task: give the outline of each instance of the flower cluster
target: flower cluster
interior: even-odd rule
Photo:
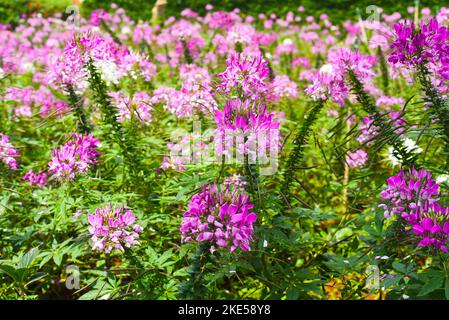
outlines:
[[[219,186],[215,183],[210,185],[204,185],[202,192],[193,196],[189,206],[189,210],[184,214],[180,229],[182,236],[182,242],[188,242],[192,241],[203,242],[208,242],[211,244],[210,251],[214,252],[218,247],[227,248],[232,252],[239,248],[244,251],[249,251],[253,233],[253,224],[257,218],[256,214],[250,211],[254,206],[250,202],[250,197],[243,191],[241,187],[235,187],[229,183]]]
[[[422,22],[416,29],[414,23],[401,22],[394,25],[395,34],[395,39],[390,46],[393,50],[388,59],[393,64],[399,63],[411,66],[416,66],[423,62],[437,63],[442,59],[446,62],[449,48],[449,44],[447,41],[449,38],[449,31],[445,26],[441,26],[436,19],[432,19],[428,22]]]
[[[40,188],[44,187],[47,183],[47,173],[43,172],[37,173],[30,169],[22,178],[24,180],[29,181],[30,185],[35,185],[39,188]]]
[[[418,246],[438,248],[447,253],[449,253],[446,247],[449,237],[449,207],[441,207],[438,202],[440,196],[438,183],[433,178],[431,172],[424,169],[417,170],[413,168],[406,173],[402,168],[398,174],[387,179],[388,187],[381,192],[381,196],[387,202],[378,205],[385,210],[385,218],[396,216],[408,226],[410,231],[420,239]]]
[[[349,94],[350,90],[345,80],[348,69],[353,71],[360,81],[365,84],[369,84],[369,81],[373,78],[375,74],[373,70],[376,61],[376,57],[363,55],[357,51],[352,51],[344,47],[334,51],[329,51],[328,56],[328,64],[323,65],[320,70],[313,75],[312,84],[304,91],[314,99],[325,99],[329,98],[336,103],[343,105],[346,98]]]
[[[17,169],[18,167],[17,161],[16,159],[19,155],[19,151],[9,142],[9,138],[8,136],[1,133],[0,134],[0,161],[2,161],[7,166],[12,169]]]
[[[151,120],[151,112],[150,114],[152,108],[150,96],[144,92],[136,92],[133,97],[126,96],[120,92],[113,92],[109,94],[112,98],[112,101],[119,111],[119,120],[122,121],[133,118],[137,119],[139,122],[148,124]]]
[[[295,99],[298,95],[298,91],[297,84],[293,81],[286,75],[282,75],[280,76],[276,76],[270,84],[270,90],[266,100],[277,102],[279,102],[280,99],[286,97],[284,98]]]
[[[117,207],[110,204],[96,209],[94,214],[88,215],[88,221],[90,225],[89,230],[93,244],[93,250],[103,251],[106,253],[110,253],[114,248],[124,252],[124,247],[130,248],[129,247],[140,244],[138,243],[139,234],[144,230],[140,225],[136,224],[136,218],[133,214],[132,210],[128,210],[123,206]]]
[[[40,107],[39,112],[40,116],[44,117],[54,113],[61,115],[69,110],[69,106],[65,102],[59,101],[55,101],[51,92],[46,89],[35,90],[30,86],[20,88],[8,88],[6,91],[6,100],[16,101],[20,104],[14,109],[14,115],[17,117],[23,117],[30,118],[33,114],[33,107]]]
[[[256,101],[246,99],[243,101],[238,98],[234,100],[228,100],[223,109],[215,111],[215,122],[217,126],[216,134],[214,139],[217,154],[230,157],[233,153],[234,140],[235,140],[238,154],[243,155],[249,155],[253,162],[260,155],[265,155],[266,151],[272,149],[276,148],[280,141],[279,123],[273,120],[274,114],[267,111],[265,106]]]
[[[380,205],[385,211],[385,217],[389,218],[392,214],[397,215],[408,221],[416,221],[422,213],[427,211],[430,205],[436,203],[439,199],[439,186],[433,178],[431,172],[424,169],[417,170],[413,168],[410,172],[406,172],[402,168],[398,174],[387,179],[388,188],[381,192],[381,196],[389,202]]]
[[[59,148],[55,148],[52,152],[52,158],[49,164],[49,172],[55,176],[62,179],[69,180],[73,179],[77,173],[86,173],[90,166],[97,164],[96,163],[99,153],[97,149],[100,140],[95,138],[90,134],[83,135],[78,133],[71,133],[68,137],[66,143]]]
[[[268,88],[268,84],[266,81],[269,75],[268,63],[260,55],[252,57],[239,53],[235,53],[230,55],[226,61],[227,69],[218,75],[221,81],[221,83],[217,86],[217,90],[226,93],[235,92],[242,98],[249,98],[256,100],[260,98],[267,93]]]
[[[437,19],[431,19],[427,22],[423,21],[416,29],[413,23],[402,22],[394,25],[395,32],[393,41],[390,46],[393,49],[388,59],[393,65],[398,64],[402,66],[416,68],[419,66],[424,65],[433,72],[434,77],[433,81],[438,88],[443,89],[444,82],[449,79],[449,30],[446,26],[440,25]]]
[[[367,152],[361,149],[354,152],[349,152],[346,157],[346,161],[349,167],[354,168],[360,167],[362,166],[366,163],[367,159]]]
[[[211,77],[206,69],[192,64],[191,65],[183,64],[180,69],[180,78],[182,81],[182,85],[180,91],[173,88],[162,86],[156,89],[153,93],[151,101],[154,104],[165,102],[164,107],[178,117],[186,117],[191,116],[196,109],[207,115],[209,115],[217,109],[217,104],[214,98],[213,91],[211,84]]]

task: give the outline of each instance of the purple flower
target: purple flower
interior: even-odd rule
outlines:
[[[19,155],[19,151],[9,142],[9,138],[8,136],[1,133],[0,134],[0,160],[10,168],[13,169],[17,169],[18,167],[17,161],[16,159]]]
[[[423,169],[419,170],[412,169],[406,173],[402,168],[398,174],[387,179],[388,188],[381,192],[381,196],[388,202],[380,205],[385,211],[386,219],[392,214],[399,217],[400,222],[404,223],[406,227],[406,232],[411,234],[419,240],[417,244],[418,247],[429,247],[439,249],[448,254],[447,243],[449,239],[449,207],[442,207],[438,204],[439,196],[439,186],[432,177],[431,173]]]
[[[129,247],[140,244],[137,240],[143,229],[141,226],[135,223],[136,219],[131,210],[127,210],[124,206],[116,207],[111,204],[96,209],[94,214],[88,216],[88,221],[90,225],[89,230],[93,244],[93,250],[103,251],[109,254],[114,248],[124,252],[124,247],[130,248]]]
[[[446,246],[449,239],[449,207],[442,208],[437,204],[433,204],[426,213],[423,214],[422,218],[412,224],[412,231],[420,240],[418,244],[419,247],[434,247],[440,249],[445,253],[449,253]]]
[[[29,181],[30,185],[35,185],[39,188],[41,188],[47,184],[47,173],[43,172],[39,173],[35,173],[34,171],[30,169],[22,178],[24,180]]]
[[[421,65],[425,65],[429,70],[433,72],[433,83],[441,90],[447,90],[446,86],[444,82],[449,78],[449,29],[445,26],[440,26],[437,19],[431,19],[428,22],[422,21],[417,29],[413,23],[406,22],[394,24],[395,31],[394,35],[395,37],[390,46],[393,50],[387,60],[392,64],[399,64],[405,67],[411,67],[415,69]]]
[[[339,50],[328,52],[328,64],[323,65],[312,77],[312,84],[304,91],[314,99],[325,99],[329,98],[338,104],[343,105],[345,100],[349,94],[350,90],[345,80],[346,74],[348,70],[352,70],[364,84],[369,84],[375,74],[373,70],[376,59],[374,56],[369,56],[363,55],[357,51],[351,51],[350,49],[340,48]]]
[[[136,92],[132,98],[127,96],[120,92],[113,92],[109,94],[112,98],[112,102],[116,105],[119,111],[119,118],[122,122],[126,119],[136,118],[139,122],[148,124],[151,120],[152,117],[150,112],[152,108],[149,95],[144,92]]]
[[[385,217],[389,218],[392,214],[397,215],[408,222],[418,221],[422,216],[422,214],[427,212],[429,208],[439,200],[439,186],[433,178],[431,172],[424,169],[417,170],[413,168],[409,171],[404,171],[402,168],[398,174],[387,179],[388,188],[381,192],[381,197],[387,201],[379,206],[385,210]]]
[[[218,75],[221,81],[221,83],[217,86],[217,90],[226,93],[236,92],[240,98],[250,98],[256,100],[260,98],[268,92],[268,83],[265,81],[269,75],[268,63],[259,55],[252,57],[246,56],[240,53],[236,53],[230,55],[226,61],[227,69]]]
[[[250,100],[243,100],[238,99],[232,100],[228,100],[223,109],[215,111],[215,120],[217,127],[216,133],[214,141],[217,155],[224,155],[231,158],[233,153],[234,139],[236,140],[237,153],[241,155],[251,155],[251,161],[255,161],[259,155],[265,155],[267,150],[274,150],[278,148],[280,143],[279,138],[280,138],[279,123],[275,121],[273,113],[268,113],[265,106],[256,101]]]
[[[210,251],[213,252],[219,247],[226,248],[232,252],[239,248],[249,252],[253,234],[253,223],[257,220],[257,215],[251,211],[254,205],[250,203],[250,198],[241,187],[235,186],[229,183],[218,187],[215,183],[211,185],[204,185],[202,192],[193,196],[188,211],[184,213],[183,220],[181,224],[180,230],[182,234],[182,242],[188,242],[192,241],[203,242],[207,241],[211,244]]]
[[[367,159],[367,155],[366,151],[360,149],[355,152],[349,152],[346,157],[346,161],[349,167],[354,168],[360,167],[364,165],[366,163]]]
[[[76,173],[86,173],[90,166],[95,165],[99,154],[97,150],[99,143],[99,139],[94,138],[91,134],[84,135],[77,133],[71,133],[67,138],[67,142],[62,146],[52,150],[52,158],[49,164],[49,173],[53,174],[57,177],[63,179],[70,180],[74,179]]]

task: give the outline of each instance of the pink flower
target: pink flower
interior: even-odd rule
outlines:
[[[18,167],[17,161],[16,159],[19,155],[19,151],[9,142],[9,138],[8,136],[1,133],[0,134],[0,160],[10,168],[13,169],[17,169]]]
[[[152,109],[151,100],[148,94],[144,92],[136,92],[132,98],[126,96],[120,92],[113,92],[109,94],[112,98],[112,101],[119,110],[119,118],[122,122],[133,117],[142,123],[149,123],[152,117],[150,113]]]
[[[116,207],[111,204],[96,209],[94,214],[88,216],[88,221],[90,225],[89,230],[93,244],[93,250],[103,251],[109,254],[114,248],[124,253],[124,247],[130,248],[129,247],[140,244],[137,240],[143,229],[141,226],[135,223],[136,219],[131,210],[127,210],[124,206]]]
[[[241,187],[235,187],[231,184],[219,186],[214,184],[210,185],[204,185],[202,193],[194,195],[188,209],[184,214],[180,229],[182,236],[182,242],[188,242],[192,241],[203,242],[208,242],[211,244],[210,251],[213,252],[219,247],[226,248],[232,252],[239,248],[245,251],[249,251],[253,233],[253,224],[257,218],[256,214],[250,211],[254,207],[250,202],[249,196],[245,194]]]
[[[24,180],[25,180],[29,181],[30,185],[35,185],[39,188],[41,188],[47,184],[47,173],[43,172],[39,173],[35,173],[34,171],[30,169],[22,178]]]
[[[346,157],[346,161],[349,167],[354,168],[360,167],[364,165],[366,163],[367,159],[367,155],[366,151],[360,149],[355,152],[349,152]]]
[[[350,91],[345,79],[348,71],[349,70],[353,71],[362,83],[369,83],[375,74],[373,70],[376,58],[372,56],[366,56],[356,51],[355,52],[345,48],[341,48],[335,51],[329,51],[328,56],[328,64],[323,65],[320,70],[315,73],[312,80],[314,82],[304,91],[314,99],[325,99],[329,98],[342,106]]]
[[[292,82],[286,74],[281,76],[276,76],[270,84],[270,91],[267,100],[278,102],[282,98],[287,98],[292,99],[297,98],[298,94],[298,90],[297,85],[293,80]]]
[[[388,188],[381,192],[381,196],[387,201],[379,206],[385,210],[385,216],[388,217],[392,214],[396,215],[410,222],[416,221],[421,218],[423,213],[427,212],[429,207],[434,204],[439,200],[439,186],[433,178],[431,172],[424,169],[417,170],[413,168],[409,171],[400,170],[398,174],[387,179]]]
[[[90,134],[84,135],[77,133],[71,133],[67,138],[67,142],[61,147],[53,149],[52,154],[52,158],[49,164],[49,173],[53,174],[57,177],[63,179],[70,180],[74,179],[76,173],[80,173],[85,174],[90,167],[96,163],[99,153],[97,149],[100,140],[95,138]]]
[[[238,53],[234,54],[231,54],[226,61],[227,69],[218,75],[221,81],[221,83],[217,86],[217,90],[226,93],[236,92],[241,98],[259,99],[261,96],[265,95],[268,89],[268,84],[265,80],[269,77],[269,71],[267,62],[263,60],[261,56],[251,57]]]

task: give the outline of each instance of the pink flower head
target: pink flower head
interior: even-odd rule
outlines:
[[[7,166],[12,169],[17,169],[18,167],[17,161],[16,159],[19,155],[19,151],[9,142],[9,138],[8,136],[1,133],[0,134],[0,161],[1,161]]]
[[[409,171],[404,171],[402,168],[399,173],[387,179],[388,187],[381,192],[381,197],[386,201],[379,206],[385,210],[385,216],[389,218],[392,214],[398,216],[408,222],[412,222],[420,220],[423,214],[428,212],[429,208],[439,200],[439,186],[433,178],[431,172],[424,169],[417,170],[413,168]]]
[[[313,83],[304,91],[314,99],[324,99],[329,98],[338,104],[343,105],[345,100],[348,95],[350,90],[346,82],[346,75],[349,69],[354,73],[362,83],[369,83],[375,74],[373,70],[377,57],[364,55],[356,51],[352,51],[349,49],[341,48],[335,51],[329,51],[328,56],[328,64],[324,65],[313,77]]]
[[[43,172],[39,173],[35,173],[33,170],[29,170],[22,178],[24,180],[29,181],[30,185],[36,185],[39,189],[46,185],[47,183],[47,173]]]
[[[218,75],[221,81],[221,83],[217,86],[217,90],[225,93],[229,93],[234,91],[241,97],[245,97],[255,99],[261,98],[268,91],[268,84],[265,80],[269,77],[269,71],[267,62],[259,55],[255,57],[246,56],[240,53],[236,53],[230,55],[226,61],[227,69]]]
[[[241,187],[235,187],[231,184],[219,186],[213,184],[211,185],[204,185],[202,192],[193,196],[191,203],[189,205],[189,210],[184,214],[180,229],[182,236],[182,242],[188,242],[192,241],[203,242],[208,242],[211,244],[210,251],[213,252],[219,247],[226,248],[232,252],[239,248],[249,252],[253,234],[253,224],[257,218],[256,214],[251,211],[253,204],[251,204],[249,196],[243,191]]]
[[[420,65],[424,64],[427,68],[433,72],[432,76],[434,77],[432,80],[440,90],[447,90],[447,84],[444,82],[449,79],[449,29],[443,25],[439,25],[438,19],[431,19],[428,22],[422,21],[417,29],[413,23],[398,23],[394,25],[395,32],[393,41],[390,46],[393,49],[388,59],[389,62],[394,65],[398,64],[407,67],[417,68]]]
[[[114,92],[109,94],[112,98],[112,102],[115,104],[119,111],[119,117],[120,121],[124,121],[133,118],[137,119],[139,122],[148,124],[151,120],[152,116],[151,115],[152,106],[150,100],[150,98],[148,94],[144,92],[136,92],[132,98],[126,96],[120,92]]]
[[[366,151],[360,149],[355,152],[349,152],[346,157],[346,161],[349,167],[354,168],[360,167],[364,165],[366,163],[367,159],[367,155]]]
[[[419,239],[418,247],[431,247],[439,249],[446,253],[449,253],[447,247],[449,236],[449,207],[442,208],[437,203],[430,206],[428,211],[422,215],[422,218],[411,223],[411,230]]]
[[[137,240],[143,229],[141,226],[135,223],[136,219],[131,210],[125,209],[125,206],[116,207],[111,204],[96,209],[94,214],[88,215],[88,221],[90,225],[89,230],[93,244],[93,250],[103,251],[109,254],[114,248],[124,253],[124,247],[130,248],[129,247],[140,244]]]
[[[61,147],[53,149],[52,154],[52,158],[49,164],[49,173],[53,174],[58,178],[70,180],[74,179],[76,173],[80,173],[85,174],[90,167],[96,164],[99,153],[97,149],[100,140],[95,138],[90,134],[83,135],[78,133],[71,133],[67,138],[67,142]]]

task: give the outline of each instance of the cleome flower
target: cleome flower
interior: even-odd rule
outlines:
[[[212,253],[217,250],[217,246],[228,249],[232,252],[239,248],[244,251],[249,251],[253,233],[253,223],[257,220],[257,215],[251,211],[254,205],[250,203],[250,197],[244,191],[242,187],[229,183],[220,186],[215,183],[210,185],[204,185],[201,193],[194,195],[187,211],[184,214],[180,229],[182,236],[182,242],[188,242],[192,241],[203,242],[207,242],[211,243],[210,250]]]
[[[261,56],[251,57],[240,53],[236,53],[230,55],[226,61],[227,69],[218,75],[221,81],[221,83],[217,86],[217,90],[226,94],[231,93],[234,89],[242,97],[250,98],[256,100],[262,97],[267,93],[269,86],[267,81],[269,74],[268,64]]]
[[[84,135],[77,133],[70,133],[65,144],[52,150],[52,158],[49,164],[49,168],[48,172],[59,178],[66,180],[74,180],[75,174],[80,173],[84,174],[92,165],[96,164],[97,158],[99,154],[97,150],[99,143],[99,139],[94,138],[91,134]]]
[[[9,142],[9,138],[8,136],[1,133],[0,134],[0,161],[2,162],[11,169],[17,169],[18,167],[17,161],[16,159],[19,155],[19,151]]]
[[[129,247],[140,244],[137,240],[140,233],[144,230],[141,226],[135,223],[136,219],[131,210],[125,209],[125,206],[117,207],[110,204],[96,209],[94,214],[88,215],[88,221],[90,225],[89,230],[93,244],[92,249],[109,253],[115,248],[124,253],[124,247],[130,248]]]

